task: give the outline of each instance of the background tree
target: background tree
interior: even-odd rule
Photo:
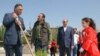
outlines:
[[[0,27],[0,41],[3,41],[4,34],[5,30],[5,28],[2,24]]]
[[[3,41],[5,30],[5,28],[2,24],[0,27],[0,46],[3,45]]]

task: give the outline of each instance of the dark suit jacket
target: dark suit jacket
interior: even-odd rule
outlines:
[[[4,36],[4,44],[9,44],[14,45],[18,43],[21,44],[21,40],[20,36],[21,38],[21,34],[19,26],[16,24],[14,19],[12,13],[6,13],[3,19],[3,25],[5,26],[6,30]],[[20,16],[18,17],[22,24],[22,27],[24,31],[25,29],[24,23],[23,20]]]
[[[59,46],[71,47],[74,43],[73,36],[73,28],[68,26],[66,32],[64,32],[64,28],[62,27],[61,26],[58,30],[58,33],[57,42]]]

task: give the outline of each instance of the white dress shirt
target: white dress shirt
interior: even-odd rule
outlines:
[[[74,45],[77,45],[78,44],[78,40],[79,36],[78,34],[74,34]]]
[[[64,33],[67,29],[67,27],[64,27]]]

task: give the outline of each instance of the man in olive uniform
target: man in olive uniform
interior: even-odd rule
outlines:
[[[42,50],[42,54],[45,53],[47,53],[47,50],[50,38],[50,32],[49,27],[50,27],[48,23],[46,22],[45,21],[45,14],[44,13],[40,13],[38,16],[38,20],[36,21],[32,30],[32,37],[31,41],[32,39],[31,43],[33,43],[35,47],[35,52],[39,51],[37,50]],[[42,56],[44,56],[43,54]],[[47,56],[46,54],[45,56]]]

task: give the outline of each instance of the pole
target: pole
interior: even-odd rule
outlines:
[[[31,46],[23,30],[21,26],[19,26],[21,31],[22,31],[22,33],[27,43],[30,50],[32,56],[34,56],[33,53],[32,48],[31,50]]]

